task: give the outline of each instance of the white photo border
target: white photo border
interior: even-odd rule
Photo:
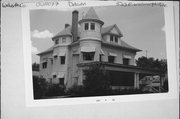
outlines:
[[[46,99],[34,100],[33,96],[32,65],[31,67],[32,62],[31,51],[31,42],[30,37],[31,39],[30,24],[30,10],[35,9],[53,9],[57,8],[58,7],[36,7],[34,2],[33,4],[29,3],[25,5],[27,5],[27,7],[21,9],[22,13],[22,23],[23,29],[22,27],[23,37],[23,47],[24,65],[25,75],[24,73],[25,87],[25,93],[26,102],[27,106],[43,106],[64,105],[85,104],[91,104],[96,103],[94,104],[103,103],[115,103],[119,102],[140,101],[160,100],[167,99],[173,99],[178,98],[178,88],[177,83],[178,85],[176,66],[178,65],[176,60],[175,43],[174,25],[173,2],[168,1],[170,2],[162,2],[167,5],[164,9],[165,17],[166,41],[166,46],[168,66],[168,81],[169,89],[168,93],[145,94],[126,95],[110,96],[86,97],[69,98],[53,99]],[[102,2],[96,1],[86,1],[86,6],[82,6],[84,7],[95,6],[102,6],[115,5],[118,3],[114,1],[100,1]],[[62,6],[58,6],[59,9],[61,7],[64,8],[71,8],[68,6],[68,2],[61,2]],[[151,1],[145,1],[141,2],[135,1],[132,3],[151,3]],[[124,1],[121,3],[128,3],[128,1]]]

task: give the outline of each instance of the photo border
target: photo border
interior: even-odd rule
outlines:
[[[31,63],[32,65],[31,59],[32,61],[31,52],[31,42],[30,19],[30,10],[35,9],[48,9],[63,8],[67,8],[71,9],[72,7],[68,7],[68,2],[61,2],[61,6],[55,7],[37,7],[36,8],[35,3],[28,3],[26,8],[22,8],[21,10],[22,14],[22,19],[23,45],[24,67],[25,72],[24,76],[25,84],[25,93],[26,102],[27,106],[42,106],[63,105],[67,105],[82,104],[86,104],[113,103],[121,102],[138,101],[144,101],[155,100],[172,99],[177,98],[179,94],[178,93],[178,85],[176,85],[180,83],[176,80],[178,75],[175,67],[177,66],[175,47],[176,46],[175,42],[174,21],[173,6],[173,2],[161,2],[166,4],[168,6],[164,7],[164,8],[166,36],[166,48],[168,67],[168,81],[169,89],[168,93],[143,94],[127,95],[106,96],[88,97],[67,98],[51,99],[45,99],[35,100],[33,97],[32,68]],[[86,1],[86,6],[81,6],[83,7],[96,6],[102,6],[115,5],[118,3],[114,1],[103,2],[95,1]],[[135,1],[132,3],[152,3],[151,1],[147,1],[139,2]],[[127,1],[123,1],[122,3],[128,3]],[[73,8],[77,8],[76,6]]]

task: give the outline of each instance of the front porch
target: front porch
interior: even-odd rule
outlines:
[[[97,64],[101,64],[102,69],[104,69],[108,75],[111,81],[111,88],[116,90],[127,89],[132,89],[134,88],[139,89],[143,87],[144,86],[148,86],[152,88],[150,90],[153,92],[161,92],[164,80],[165,74],[165,73],[159,70],[153,69],[148,69],[135,66],[131,65],[126,65],[113,63],[103,62],[90,62],[88,63],[81,63],[77,66],[83,70],[89,69],[88,68],[89,66]],[[153,77],[158,77],[158,81],[157,79],[155,83],[153,81],[155,78]],[[147,80],[147,77],[151,77],[148,79],[152,79],[152,81],[151,80]],[[150,81],[149,83],[147,82]]]

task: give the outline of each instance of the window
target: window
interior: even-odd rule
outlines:
[[[110,42],[114,43],[118,43],[118,37],[116,36],[110,35]]]
[[[99,55],[99,60],[101,63],[102,59],[102,55]]]
[[[56,39],[55,42],[55,44],[59,44],[59,39]]]
[[[51,59],[51,64],[53,64],[53,59]]]
[[[84,29],[87,30],[89,29],[89,24],[87,23],[85,23],[85,25]]]
[[[56,75],[53,75],[53,78],[56,78]]]
[[[95,23],[91,23],[91,30],[95,30]]]
[[[115,37],[115,43],[118,43],[118,39],[119,38]]]
[[[47,68],[47,62],[44,62],[42,65],[43,70],[45,68]]]
[[[123,58],[123,64],[125,65],[129,65],[129,59],[125,58]]]
[[[54,60],[58,59],[57,58],[57,55],[54,55]]]
[[[115,57],[113,56],[108,56],[108,62],[110,63],[114,63]]]
[[[111,34],[110,38],[110,42],[113,42],[113,36]]]
[[[83,60],[86,61],[90,60],[94,60],[94,56],[95,52],[83,52]]]
[[[66,43],[66,37],[63,37],[62,39],[62,43]]]
[[[59,78],[59,83],[60,85],[64,85],[64,78]]]
[[[60,62],[61,64],[65,64],[65,56],[60,56]]]

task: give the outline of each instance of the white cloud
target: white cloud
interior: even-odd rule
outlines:
[[[41,39],[42,38],[49,38],[53,37],[53,33],[52,33],[48,30],[41,31],[41,32],[37,30],[35,30],[31,33],[32,37]]]
[[[31,49],[31,53],[34,54],[38,53],[38,49],[36,47],[32,46]]]
[[[34,46],[33,47],[32,41],[30,41],[31,43],[31,54],[37,54],[39,52],[37,48]]]

